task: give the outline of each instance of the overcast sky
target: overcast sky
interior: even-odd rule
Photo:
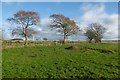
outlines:
[[[3,36],[4,34],[4,39],[10,39],[15,37],[11,36],[11,31],[14,27],[6,22],[6,19],[13,16],[13,14],[20,10],[35,11],[39,13],[41,20],[41,25],[39,26],[34,26],[36,30],[39,30],[40,32],[39,34],[35,35],[35,38],[40,38],[38,39],[47,38],[51,40],[54,40],[63,39],[62,35],[55,31],[51,31],[51,29],[47,26],[49,22],[49,16],[55,13],[58,14],[62,14],[74,20],[75,20],[82,30],[82,31],[83,32],[78,35],[72,36],[69,37],[70,40],[85,40],[86,38],[82,33],[84,33],[84,30],[88,24],[96,22],[98,22],[105,26],[107,28],[107,32],[104,34],[104,38],[102,39],[118,39],[118,3],[116,2],[2,2],[2,28],[4,31]]]

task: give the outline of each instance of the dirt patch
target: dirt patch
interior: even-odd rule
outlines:
[[[76,50],[80,49],[76,46],[69,46],[71,47],[67,47],[64,49],[69,50]]]
[[[111,50],[107,50],[101,49],[89,48],[87,49],[89,49],[98,51],[102,53],[111,54],[113,54],[113,51]]]

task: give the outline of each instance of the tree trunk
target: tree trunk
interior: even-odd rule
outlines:
[[[25,47],[27,44],[27,28],[25,28],[24,31],[25,42],[24,43]]]
[[[64,26],[64,39],[63,43],[66,44],[67,35],[66,34],[66,30]]]
[[[95,43],[98,43],[98,40],[96,38]]]
[[[25,28],[22,29],[24,29],[24,33],[25,41],[24,45],[26,46],[27,44],[27,40],[28,34],[27,30],[29,22],[29,17],[28,20],[26,27],[25,25]]]
[[[92,39],[89,39],[89,43],[93,42],[92,41]]]
[[[99,43],[101,43],[101,39],[100,38]]]
[[[96,39],[95,42],[96,43],[101,43],[101,40]]]
[[[67,38],[65,33],[64,35],[64,42],[62,43],[66,44],[66,38]]]
[[[26,47],[27,43],[27,36],[25,34],[25,42],[24,44]]]

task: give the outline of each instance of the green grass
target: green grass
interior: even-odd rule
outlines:
[[[72,45],[72,43],[64,45],[58,45],[40,46],[32,46],[17,48],[11,48],[3,49],[2,58],[2,77],[5,78],[85,78],[118,78],[118,66],[119,68],[118,61],[118,45],[115,43],[106,43],[98,44],[92,43],[94,44],[82,43],[74,44],[75,45],[79,47],[79,50],[65,50],[64,48],[68,47],[68,46]]]

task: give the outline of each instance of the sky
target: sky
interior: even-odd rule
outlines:
[[[107,30],[105,34],[104,35],[103,39],[106,40],[113,40],[118,39],[118,2],[2,2],[2,19],[0,22],[2,22],[2,24],[1,28],[2,28],[4,32],[3,33],[4,39],[10,39],[15,38],[20,36],[13,36],[12,37],[11,32],[14,27],[6,21],[6,19],[13,16],[16,12],[20,10],[33,11],[38,12],[40,16],[41,21],[40,24],[42,25],[38,26],[33,26],[35,29],[40,31],[40,33],[35,35],[34,34],[34,39],[41,39],[46,38],[50,40],[59,40],[63,39],[63,36],[56,31],[55,30],[51,30],[48,26],[48,25],[50,21],[48,20],[50,20],[49,16],[53,14],[62,14],[71,19],[75,20],[75,21],[82,31],[77,35],[73,35],[68,37],[70,41],[71,40],[84,40],[87,38],[82,34],[85,32],[85,28],[91,23],[97,22],[103,25],[104,25],[105,28],[107,28]]]
[[[93,2],[93,0],[0,0],[3,2]],[[94,2],[118,2],[120,0],[94,0]]]

